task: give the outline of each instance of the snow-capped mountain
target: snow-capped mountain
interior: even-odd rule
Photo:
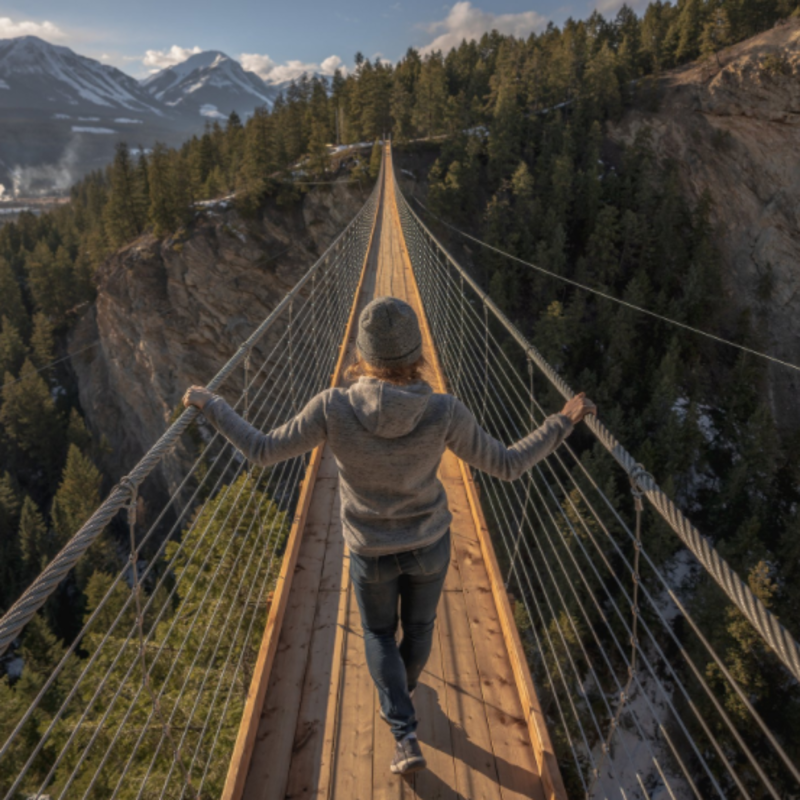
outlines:
[[[201,117],[225,119],[233,109],[241,115],[249,115],[257,106],[271,107],[278,92],[254,73],[246,71],[238,62],[218,51],[206,51],[192,56],[182,63],[165,69],[143,81],[142,85],[152,98],[185,115],[190,114]]]
[[[33,35],[0,41],[0,109],[28,109],[72,116],[81,113],[142,114],[165,117],[165,109],[146,92],[136,80],[115,68],[76,54],[69,48],[50,44]]]

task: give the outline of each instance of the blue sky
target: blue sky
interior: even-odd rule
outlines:
[[[30,33],[114,65],[139,78],[186,57],[194,50],[221,50],[265,77],[294,77],[290,73],[321,66],[330,73],[337,64],[351,66],[355,51],[396,61],[410,45],[424,50],[436,46],[446,50],[464,38],[474,38],[493,26],[505,33],[524,35],[541,28],[550,18],[560,24],[568,15],[583,18],[596,6],[609,11],[621,4],[612,0],[537,0],[535,5],[528,0],[464,0],[446,4],[421,0],[337,0],[267,0],[257,3],[246,0],[133,0],[70,0],[18,0],[10,5],[0,1],[0,39]]]

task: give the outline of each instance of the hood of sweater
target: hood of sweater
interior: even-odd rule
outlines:
[[[427,383],[421,382],[401,386],[369,377],[361,377],[348,391],[350,402],[357,417],[366,430],[381,438],[399,438],[412,432],[418,424],[424,413],[433,390]]]

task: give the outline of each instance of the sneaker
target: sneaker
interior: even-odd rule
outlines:
[[[381,708],[379,708],[379,714],[380,718],[388,724],[389,724],[389,720],[388,719]],[[413,702],[413,700],[414,694],[416,690],[416,686],[415,689],[410,691],[410,696]]]
[[[391,773],[406,775],[423,769],[428,765],[423,755],[418,741],[415,736],[409,736],[397,742],[394,756],[390,767]]]

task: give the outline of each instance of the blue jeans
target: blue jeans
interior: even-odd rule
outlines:
[[[409,692],[414,689],[431,650],[436,612],[450,560],[451,539],[449,530],[432,545],[405,552],[374,557],[350,555],[350,574],[355,596],[360,610],[368,668],[378,691],[381,708],[389,723],[394,737],[399,740],[416,730],[417,722]],[[398,623],[398,599],[404,636],[398,646],[395,639]]]

